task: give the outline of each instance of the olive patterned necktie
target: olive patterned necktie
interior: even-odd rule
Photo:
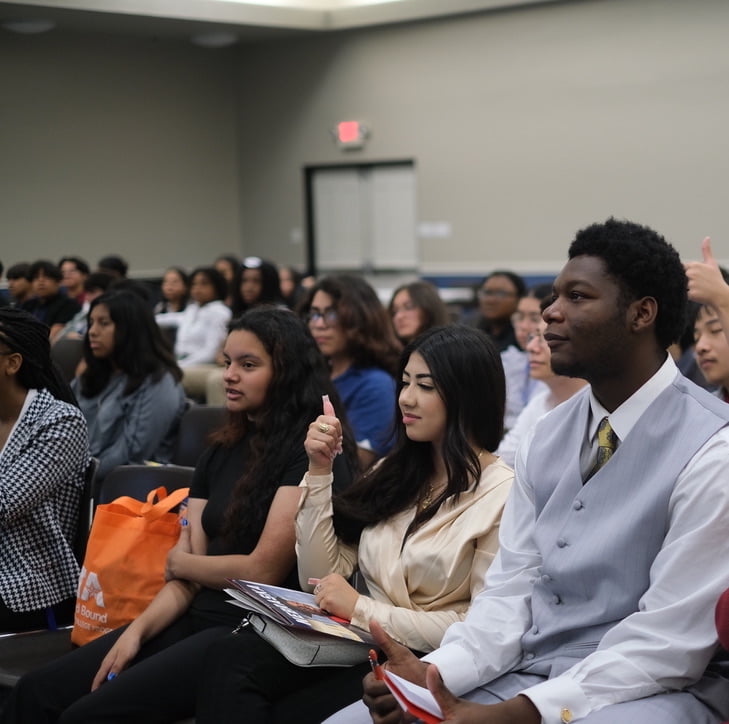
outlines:
[[[607,463],[614,453],[617,447],[619,440],[616,434],[612,428],[607,417],[604,417],[600,422],[597,429],[598,447],[596,460],[592,468],[585,481],[586,482],[601,468]]]

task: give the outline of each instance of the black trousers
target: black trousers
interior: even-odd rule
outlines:
[[[44,629],[49,627],[48,617],[45,609],[29,612],[14,612],[0,600],[0,633],[27,631],[37,629]],[[70,625],[73,621],[73,613],[77,598],[73,597],[53,606],[53,614],[57,626]]]
[[[213,642],[230,634],[231,626],[209,625],[197,618],[187,614],[144,645],[130,667],[92,693],[89,689],[102,660],[124,630],[118,629],[86,645],[23,677],[10,694],[0,719],[3,724],[49,724],[53,722],[95,724],[130,722],[137,724],[174,722],[194,715],[197,685],[201,680],[206,651]]]
[[[291,724],[318,724],[331,714],[361,698],[362,694],[362,680],[369,669],[368,663],[350,667],[299,667],[289,662],[271,646],[250,629],[244,629],[237,633],[220,638],[208,646],[201,684],[198,688],[198,699],[196,711],[196,724]]]

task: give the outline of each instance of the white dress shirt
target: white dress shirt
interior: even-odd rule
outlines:
[[[597,650],[562,674],[521,692],[535,704],[546,724],[560,724],[565,708],[575,721],[604,706],[686,687],[701,677],[718,644],[712,610],[729,577],[729,481],[726,474],[729,457],[729,427],[724,427],[707,441],[679,474],[669,502],[671,524],[651,570],[651,583],[639,602],[639,609],[606,632]],[[523,484],[528,443],[517,453],[515,482],[502,519],[499,553],[486,576],[486,589],[475,599],[465,621],[449,627],[441,647],[424,658],[437,665],[447,686],[457,694],[468,692],[516,668],[521,660],[521,637],[531,626],[530,594],[542,559],[532,536],[535,517],[531,486]],[[671,383],[678,372],[670,356],[656,374],[610,415],[591,394],[591,414],[581,455],[582,472],[590,470],[595,453],[593,441],[599,421],[606,415],[619,438],[623,441],[657,395]]]

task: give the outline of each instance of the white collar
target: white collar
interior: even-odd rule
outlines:
[[[678,372],[677,368],[671,356],[667,354],[666,359],[657,372],[616,409],[610,414],[595,397],[590,388],[590,403],[591,415],[588,425],[588,440],[592,441],[596,433],[599,422],[607,416],[611,426],[621,441],[625,440],[628,435],[641,416],[658,395],[673,382]]]

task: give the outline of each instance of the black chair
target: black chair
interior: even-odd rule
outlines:
[[[83,339],[63,338],[51,346],[51,357],[60,370],[65,380],[68,382],[72,381],[76,375],[76,369],[83,356]]]
[[[113,469],[99,485],[95,498],[95,504],[108,503],[121,496],[127,496],[146,501],[147,493],[161,486],[165,487],[168,493],[183,487],[190,487],[194,471],[194,467],[174,465],[123,465]]]
[[[0,636],[0,686],[12,687],[24,673],[33,670],[70,651],[72,647],[70,638],[72,626],[71,621],[60,627],[56,626],[55,612],[52,607],[46,610],[48,628],[40,630],[4,634]],[[93,506],[92,493],[99,460],[92,457],[86,472],[80,504],[78,521],[73,546],[74,553],[80,565],[83,563],[90,527]]]
[[[186,410],[180,421],[176,443],[171,462],[176,465],[189,466],[195,466],[200,456],[208,445],[208,437],[212,431],[221,426],[225,420],[226,408],[222,406],[194,405]]]

